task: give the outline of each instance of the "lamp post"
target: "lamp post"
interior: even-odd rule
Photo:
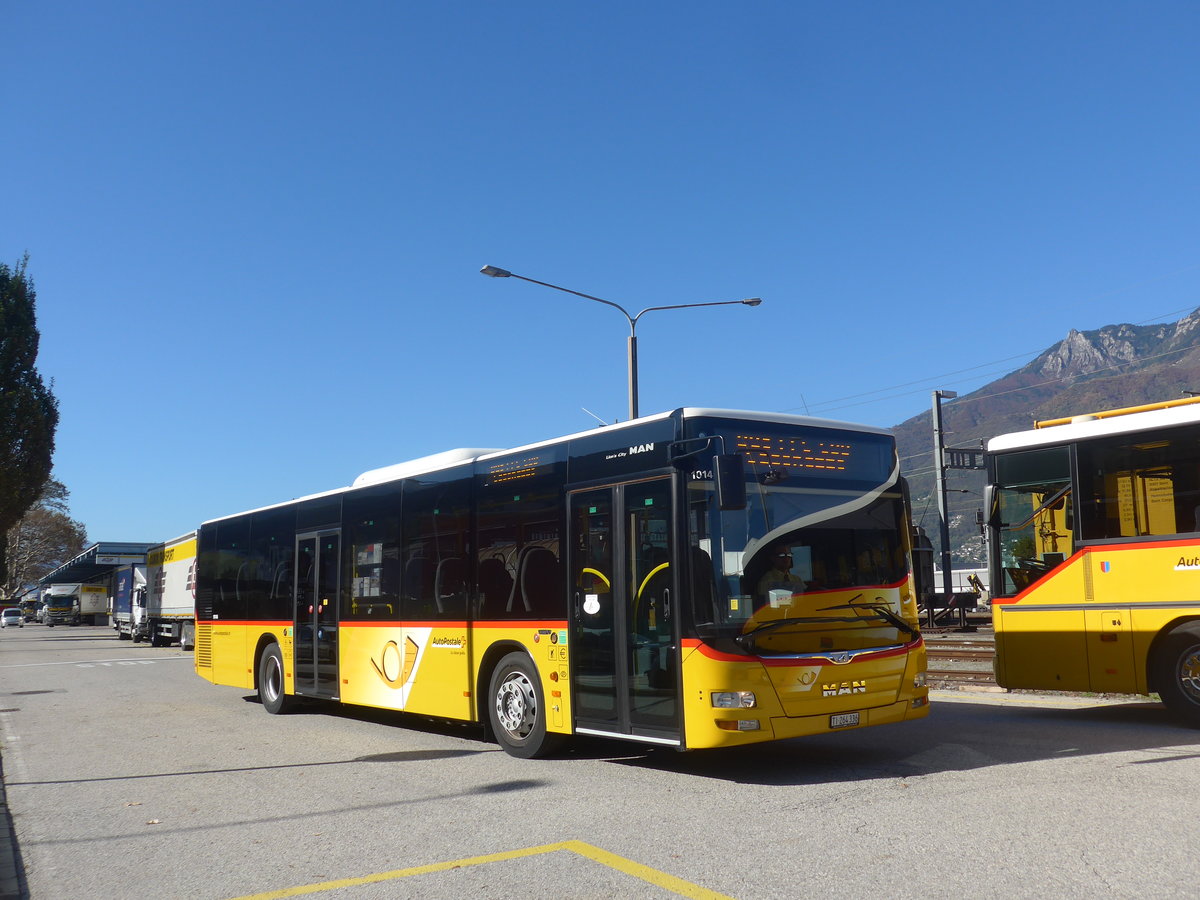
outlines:
[[[727,305],[742,305],[755,307],[761,304],[761,298],[750,298],[741,300],[705,302],[648,307],[633,316],[622,306],[614,302],[556,285],[519,275],[497,267],[486,265],[480,270],[481,274],[495,278],[515,278],[595,301],[617,309],[624,315],[630,325],[630,333],[628,339],[628,390],[629,416],[631,420],[638,417],[638,371],[636,325],[639,319],[645,314],[652,311]]]

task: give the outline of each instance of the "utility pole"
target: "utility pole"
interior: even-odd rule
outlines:
[[[945,471],[946,473],[944,431],[942,422],[941,403],[942,399],[955,399],[958,395],[956,391],[934,390],[932,394],[932,418],[934,438],[934,455],[941,547],[941,561],[944,599],[948,605],[953,594],[949,540],[949,523]]]

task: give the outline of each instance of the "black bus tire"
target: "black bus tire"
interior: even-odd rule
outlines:
[[[498,744],[510,755],[520,758],[536,758],[548,755],[560,746],[562,735],[547,733],[546,709],[543,694],[535,668],[527,655],[522,652],[512,652],[502,658],[492,673],[487,697],[489,724]]]
[[[1155,686],[1165,706],[1175,715],[1194,727],[1200,727],[1200,623],[1192,622],[1177,627],[1168,633],[1156,651],[1152,662]]]
[[[258,697],[264,708],[269,714],[280,714],[290,710],[293,699],[286,694],[284,684],[284,669],[282,653],[277,643],[271,643],[264,648],[260,658],[257,676],[257,691]]]

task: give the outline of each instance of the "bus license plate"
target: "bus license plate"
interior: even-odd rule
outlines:
[[[859,712],[850,712],[852,713],[836,714],[830,716],[830,728],[833,729],[853,726],[857,726],[860,721],[860,716]]]

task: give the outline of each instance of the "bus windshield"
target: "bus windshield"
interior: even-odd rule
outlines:
[[[726,651],[764,655],[845,652],[905,643],[916,635],[916,623],[902,618],[901,590],[907,578],[903,499],[894,477],[889,439],[879,435],[880,443],[887,441],[887,455],[877,457],[872,471],[861,464],[852,480],[843,473],[810,471],[797,467],[751,465],[747,473],[747,504],[744,510],[718,511],[704,481],[692,481],[689,493],[689,527],[692,547],[694,620],[697,636]],[[861,434],[855,451],[865,451]]]
[[[1053,447],[998,456],[994,461],[996,479],[994,484],[993,559],[1000,563],[992,582],[997,596],[1013,596],[1039,581],[1071,555],[1073,548],[1074,507],[1068,447]]]

